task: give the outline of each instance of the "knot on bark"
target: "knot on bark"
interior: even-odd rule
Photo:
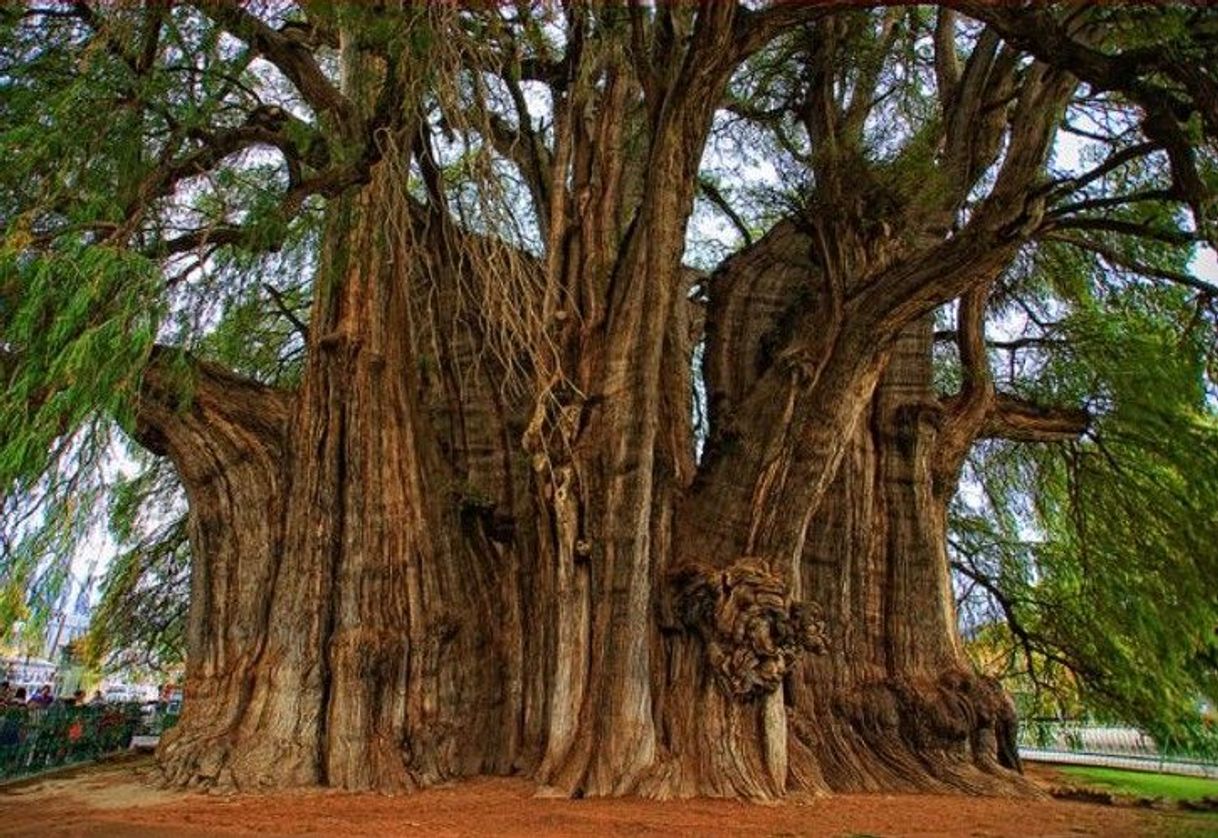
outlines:
[[[761,559],[744,557],[722,571],[689,566],[674,574],[676,614],[686,629],[698,635],[704,643],[711,668],[725,693],[741,701],[747,701],[775,691],[803,652],[824,653],[827,647],[824,622],[820,608],[815,603],[793,602],[787,584],[770,571]]]

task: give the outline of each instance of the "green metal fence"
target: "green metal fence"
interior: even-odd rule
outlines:
[[[128,747],[132,737],[145,722],[145,715],[138,704],[74,707],[55,705],[41,711],[24,707],[4,708],[0,713],[0,781],[39,773],[56,767],[95,760]]]

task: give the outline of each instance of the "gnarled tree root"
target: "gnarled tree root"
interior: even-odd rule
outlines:
[[[792,714],[793,737],[821,771],[826,786],[837,792],[875,791],[954,792],[1007,796],[1044,796],[1032,782],[1021,776],[1016,740],[1018,723],[1012,703],[995,680],[960,670],[949,670],[937,676],[894,678],[866,683],[848,691],[838,691],[815,716],[799,709]]]

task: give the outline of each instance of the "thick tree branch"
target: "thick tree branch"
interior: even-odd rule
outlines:
[[[968,291],[960,300],[957,317],[958,329],[956,334],[963,377],[960,392],[944,402],[943,418],[934,456],[933,470],[935,490],[946,496],[955,491],[968,452],[979,437],[994,437],[1031,442],[1073,441],[1086,431],[1090,417],[1087,411],[1043,406],[1011,395],[996,392],[988,360],[984,329],[986,303],[991,282]]]
[[[979,36],[957,80],[950,84],[950,95],[940,91],[940,100],[945,119],[943,168],[953,186],[943,197],[944,204],[954,209],[966,196],[980,174],[993,162],[999,151],[1006,122],[1005,102],[1015,93],[1014,78],[1018,64],[1016,50],[1001,49],[1001,40],[993,30],[986,28]]]
[[[330,82],[317,63],[307,42],[294,36],[292,32],[282,32],[271,27],[235,0],[196,0],[195,4],[198,8],[272,64],[293,84],[304,99],[319,113],[332,115],[347,124],[354,118],[355,111],[351,102]]]
[[[1080,408],[1066,408],[1041,405],[1011,394],[998,394],[980,429],[980,438],[996,438],[1022,442],[1067,442],[1076,440],[1086,432],[1090,425],[1091,417],[1087,410]]]
[[[1194,112],[1199,114],[1209,137],[1218,136],[1218,88],[1196,50],[1187,51],[1163,45],[1150,45],[1110,54],[1076,40],[1055,18],[1049,7],[1015,8],[967,0],[949,4],[997,29],[1008,42],[1026,50],[1042,61],[1066,70],[1098,91],[1118,91],[1137,103],[1146,113],[1141,126],[1147,138],[1164,148],[1170,159],[1175,192],[1190,204],[1199,226],[1205,228],[1214,220],[1209,216],[1212,197],[1198,169],[1194,144],[1184,126]],[[1211,63],[1218,57],[1210,47],[1205,48]]]
[[[971,289],[960,299],[957,311],[958,330],[957,337],[962,373],[961,389],[945,412],[935,452],[934,474],[935,490],[943,494],[955,491],[965,458],[995,401],[995,390],[986,349],[984,330],[986,304],[993,279],[983,285]]]
[[[332,27],[324,24],[318,19],[323,16],[315,12],[324,11],[327,4],[307,1],[300,4],[306,9],[307,17],[306,21],[287,21],[277,31],[286,38],[295,41],[312,50],[325,46],[337,50],[340,45],[339,33]]]
[[[878,322],[881,335],[894,336],[906,325],[953,298],[960,297],[1004,268],[1022,243],[1035,232],[1043,216],[1044,204],[1040,181],[1059,115],[1077,83],[1070,75],[1039,63],[1028,69],[1011,120],[1008,148],[994,186],[959,234],[872,277],[857,290],[849,304],[858,314],[858,324],[867,329]]]
[[[152,453],[170,456],[180,467],[183,460],[197,461],[204,452],[197,450],[201,440],[223,436],[229,444],[214,447],[206,454],[228,457],[242,457],[241,444],[279,447],[284,441],[293,395],[234,374],[216,365],[198,360],[176,348],[156,346],[141,379],[133,438]]]
[[[955,11],[945,7],[939,7],[937,14],[934,35],[934,62],[938,92],[945,111],[949,109],[956,95],[961,79],[961,70],[958,51],[956,46],[958,16]]]
[[[1195,66],[1195,57],[1179,57],[1181,52],[1158,44],[1127,49],[1119,53],[1107,53],[1076,39],[1055,19],[1052,7],[1015,8],[970,0],[957,0],[948,4],[996,28],[1007,41],[1029,52],[1040,60],[1066,69],[1098,90],[1113,90],[1125,93],[1154,114],[1166,106],[1182,119],[1182,112],[1198,110],[1212,131],[1218,126],[1218,99],[1213,94],[1213,84],[1207,73]],[[1191,102],[1180,95],[1180,86],[1191,95]],[[1162,83],[1169,78],[1179,87],[1168,87]]]
[[[874,107],[880,75],[886,59],[901,33],[897,23],[906,10],[894,6],[885,10],[876,39],[878,43],[857,59],[859,74],[847,105],[844,109],[841,132],[845,139],[859,145],[862,141],[865,122]]]
[[[648,38],[648,30],[651,26],[647,12],[641,0],[629,0],[628,5],[629,9],[631,33],[629,43],[629,54],[644,94],[645,100],[654,100],[657,94],[657,75],[648,44],[654,42],[654,38]]]

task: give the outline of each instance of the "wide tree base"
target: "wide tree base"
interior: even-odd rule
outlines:
[[[255,793],[284,788],[330,787],[385,793],[406,793],[480,775],[512,774],[537,780],[536,796],[565,798],[630,796],[658,800],[712,797],[765,801],[813,799],[836,793],[880,792],[956,794],[1041,798],[1044,792],[1022,775],[1016,744],[1016,722],[1009,699],[992,680],[953,669],[933,678],[886,678],[829,694],[800,695],[807,683],[788,684],[787,692],[802,699],[800,709],[779,704],[782,692],[743,703],[725,699],[714,682],[701,703],[700,718],[723,737],[717,750],[681,749],[669,741],[652,763],[610,783],[562,782],[562,776],[535,765],[518,765],[511,771],[427,771],[418,766],[443,764],[443,759],[414,753],[409,746],[368,745],[379,753],[357,784],[334,782],[325,775],[322,731],[314,738],[292,740],[271,731],[245,730],[238,724],[218,733],[198,707],[164,736],[156,757],[164,786],[222,793]],[[773,711],[785,717],[785,779],[781,788],[772,784],[772,775],[748,762],[748,743],[731,740],[731,733],[740,734],[748,717],[762,718]],[[714,722],[714,705],[723,709],[722,725]]]
[[[673,781],[674,771],[661,767],[623,796],[661,801],[720,797],[764,803],[777,801],[806,802],[840,793],[926,793],[1039,799],[1047,796],[1031,781],[1014,771],[962,763],[947,756],[918,754],[894,741],[885,745],[859,748],[849,770],[836,773],[841,787],[829,789],[817,784],[802,784],[778,797],[766,795],[738,795],[691,792],[691,786]],[[158,773],[154,776],[162,787],[220,794],[251,794],[290,789],[322,788],[318,782],[299,781],[301,775],[281,776],[276,765],[265,761],[258,771],[255,760],[236,758],[233,749],[206,750],[196,746],[185,751],[178,747],[158,756]],[[379,794],[405,794],[429,788],[443,787],[485,774],[431,783],[409,783],[377,788]],[[570,790],[538,782],[533,796],[551,799],[580,799],[588,796],[579,789]],[[853,771],[853,782],[841,779]]]

